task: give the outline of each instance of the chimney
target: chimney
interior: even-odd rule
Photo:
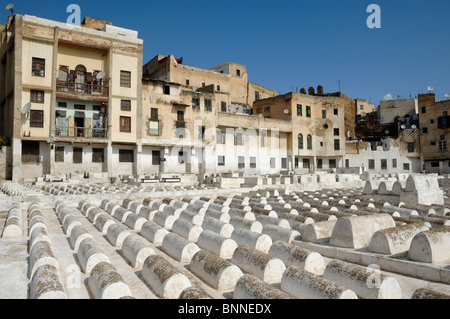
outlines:
[[[312,87],[311,86],[308,90],[308,95],[312,95],[311,96],[315,95],[315,89]]]
[[[324,86],[319,85],[317,88],[317,95],[323,95],[324,94],[323,87]]]

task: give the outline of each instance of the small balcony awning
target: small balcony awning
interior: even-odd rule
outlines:
[[[192,106],[187,104],[176,102],[172,102],[172,105],[176,107],[183,107],[187,108]]]

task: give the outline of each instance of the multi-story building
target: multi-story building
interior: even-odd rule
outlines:
[[[354,137],[355,127],[355,105],[353,100],[341,93],[323,94],[323,88],[319,85],[317,95],[314,88],[310,88],[308,94],[302,93],[290,93],[272,98],[265,99],[255,102],[254,107],[255,114],[260,114],[266,118],[286,120],[292,122],[292,136],[289,141],[290,156],[288,165],[290,170],[299,173],[308,173],[323,170],[331,171],[343,166],[343,158],[345,154],[345,146],[346,140]]]
[[[86,18],[80,27],[25,15],[15,15],[10,20],[2,36],[0,75],[1,131],[11,140],[12,156],[10,178],[15,181],[25,177],[40,177],[47,174],[86,172],[107,176],[112,170],[132,173],[135,161],[134,149],[140,136],[142,101],[141,97],[142,59],[143,40],[137,38],[137,32],[115,27],[108,21]]]
[[[423,169],[429,173],[435,173],[446,174],[450,173],[450,151],[448,145],[450,141],[450,100],[438,101],[434,93],[419,95],[418,103],[419,109],[420,137],[420,141],[421,155],[423,163]]]

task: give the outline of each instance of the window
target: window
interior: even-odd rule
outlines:
[[[131,100],[121,100],[121,110],[124,111],[131,111]]]
[[[266,143],[267,139],[267,131],[265,130],[261,130],[261,147],[263,148],[267,147]]]
[[[120,117],[120,132],[129,133],[131,133],[131,118],[129,117]]]
[[[298,148],[299,150],[303,150],[304,148],[304,138],[302,134],[300,134],[298,138]]]
[[[149,130],[148,135],[151,136],[159,136],[160,134],[160,124],[158,120],[152,120],[152,118],[149,122]]]
[[[276,167],[276,160],[275,158],[271,158],[270,161],[270,163],[271,169],[275,169]]]
[[[447,129],[450,122],[450,117],[442,117],[438,119],[438,128],[441,129]]]
[[[258,101],[260,100],[260,92],[256,91],[255,94],[255,100]]]
[[[41,77],[45,77],[45,59],[37,58],[33,57],[32,60],[32,75],[35,76]]]
[[[44,113],[43,111],[39,111],[31,110],[30,113],[30,127],[35,128],[43,128],[44,126]]]
[[[190,81],[188,78],[186,81],[186,86],[190,86]]]
[[[161,161],[161,152],[159,151],[152,151],[152,165],[155,166],[159,166]]]
[[[340,136],[340,129],[338,128],[336,129],[334,129],[334,136]]]
[[[170,95],[171,93],[170,86],[166,85],[164,85],[164,89],[163,87],[164,93],[166,95]]]
[[[328,111],[324,110],[322,112],[322,119],[327,119],[327,112]]]
[[[348,159],[347,158],[345,162],[346,168],[350,168],[350,160]]]
[[[312,142],[312,136],[310,135],[308,135],[307,140],[307,146],[308,150],[312,150],[313,149]]]
[[[92,162],[95,163],[104,163],[104,149],[102,149],[94,148],[92,152]]]
[[[364,111],[364,106],[362,104],[360,107],[361,112],[362,111]]]
[[[334,142],[334,149],[337,151],[341,150],[340,149],[340,141],[339,139],[335,139]]]
[[[414,153],[415,151],[415,144],[414,142],[410,142],[409,144],[408,142],[408,153]]]
[[[207,99],[204,100],[204,105],[205,111],[210,112],[212,112],[212,101]]]
[[[282,169],[287,169],[287,158],[282,158],[281,161],[281,165]]]
[[[439,162],[432,162],[431,165],[432,168],[438,168],[439,166]]]
[[[177,111],[177,121],[180,122],[184,122],[184,111]]]
[[[403,166],[405,171],[410,171],[410,164],[409,163],[405,163]]]
[[[422,114],[426,114],[426,107],[422,107],[421,110]]]
[[[334,115],[338,116],[339,114],[339,110],[338,109],[334,109]]]
[[[30,102],[35,103],[44,103],[44,95],[45,95],[44,91],[31,90]]]
[[[393,159],[392,162],[392,166],[393,168],[397,168],[398,165],[397,160],[398,159]]]
[[[206,127],[202,126],[199,126],[198,128],[199,132],[199,136],[197,137],[201,140],[204,140],[205,138]]]
[[[217,85],[217,91],[220,92],[221,90],[221,86],[219,85]]]
[[[65,148],[63,147],[56,147],[55,150],[55,162],[58,163],[64,163],[65,152]]]
[[[40,143],[36,142],[22,141],[22,162],[25,163],[39,163],[40,147]]]
[[[318,159],[317,162],[317,168],[319,169],[323,169],[323,160],[322,159]]]
[[[122,163],[134,163],[134,151],[132,150],[119,150],[119,162]]]
[[[439,144],[439,150],[442,151],[446,151],[447,149],[447,141],[440,141]]]
[[[226,134],[225,130],[223,130],[217,129],[217,135],[216,144],[221,145],[225,145],[226,143]]]
[[[271,107],[266,107],[264,111],[265,113],[269,113],[270,115],[271,111]]]
[[[120,71],[120,86],[123,87],[127,88],[131,88],[131,72],[127,71]]]
[[[196,98],[192,98],[192,106],[193,110],[195,110],[199,111],[200,109],[200,99]]]
[[[75,110],[80,110],[84,111],[86,110],[86,106],[84,105],[75,104],[74,107]]]
[[[83,162],[83,149],[81,148],[73,148],[73,164],[82,164]]]
[[[218,159],[218,166],[225,166],[225,156],[219,156]]]
[[[432,146],[436,146],[436,141],[431,141],[430,144]]]
[[[337,163],[335,159],[330,159],[329,162],[329,168],[331,169],[335,169],[337,167]]]
[[[221,101],[221,112],[227,112],[227,103],[225,101]]]
[[[244,137],[243,133],[236,133],[235,136],[235,146],[243,146],[244,144]]]
[[[67,108],[67,102],[58,102],[58,107],[61,108]]]
[[[370,170],[374,170],[375,168],[375,160],[369,160],[369,168]]]
[[[303,110],[302,105],[297,105],[297,115],[299,116],[303,116],[302,113],[303,115]]]
[[[303,169],[309,169],[310,167],[310,160],[308,159],[303,159]]]
[[[428,132],[428,128],[424,127],[423,130],[423,134],[427,134]]]
[[[435,120],[434,119],[430,119],[430,124],[434,124],[435,122]]]
[[[241,72],[238,68],[236,71],[236,74],[239,78],[241,76]]]
[[[238,168],[241,169],[245,169],[245,157],[238,157]]]
[[[387,170],[387,161],[386,159],[382,159],[381,162],[381,169],[383,170]]]
[[[250,160],[250,168],[254,168],[253,169],[257,167],[257,158],[255,157],[251,157]]]
[[[311,113],[311,108],[310,106],[306,106],[306,117],[311,118],[312,114]]]
[[[151,108],[151,120],[154,121],[158,121],[159,117],[158,110],[157,108]]]

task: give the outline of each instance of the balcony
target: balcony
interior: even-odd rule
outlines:
[[[96,140],[97,142],[101,142],[98,140],[103,140],[107,141],[108,137],[108,129],[100,128],[95,128],[87,127],[89,128],[78,127],[56,126],[55,133],[56,140],[60,141],[64,141],[68,140],[73,141],[74,139],[78,141],[82,142],[90,140]]]
[[[107,98],[109,94],[109,86],[101,84],[85,83],[79,83],[68,81],[64,81],[58,80],[56,89],[61,97],[74,98],[79,98],[84,96],[87,99],[103,101],[104,99],[107,103]]]

